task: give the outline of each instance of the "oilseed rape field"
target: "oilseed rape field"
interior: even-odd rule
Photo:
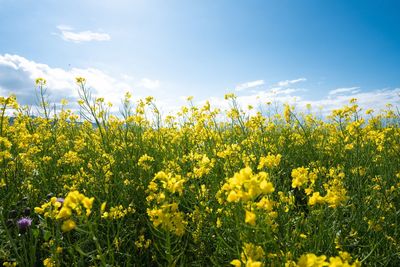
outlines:
[[[188,97],[188,104],[174,115],[162,116],[152,97],[134,102],[129,92],[125,95],[119,116],[112,113],[106,99],[93,97],[83,78],[76,78],[79,89],[79,109],[69,109],[66,101],[55,111],[43,92],[47,81],[37,78],[39,109],[34,117],[32,107],[20,106],[14,96],[0,98],[0,260],[3,266],[242,266],[250,267],[269,266],[400,266],[400,114],[397,108],[388,104],[386,110],[364,110],[359,107],[356,99],[324,116],[318,116],[312,107],[298,109],[287,104],[279,107],[267,102],[260,108],[239,106],[234,94],[224,95],[230,109],[220,110],[207,103],[197,107]]]

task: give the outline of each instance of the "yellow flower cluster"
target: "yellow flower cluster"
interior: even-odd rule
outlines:
[[[346,196],[347,191],[343,184],[343,180],[345,176],[344,172],[342,172],[340,168],[331,168],[327,176],[329,180],[324,185],[325,190],[327,192],[325,196],[321,196],[319,192],[314,192],[309,199],[309,205],[313,206],[313,205],[326,203],[330,207],[335,208],[344,203],[347,199],[347,194]]]
[[[317,171],[313,171],[311,172],[310,173],[309,168],[302,167],[298,167],[300,168],[293,169],[291,174],[292,176],[292,188],[296,188],[301,187],[309,182],[311,182],[311,184],[312,186],[315,182],[317,178]]]
[[[134,207],[132,206],[127,207],[129,208],[125,208],[121,205],[115,207],[111,207],[108,212],[107,210],[106,212],[106,202],[104,202],[101,206],[101,218],[106,219],[114,220],[123,218],[124,217],[128,214],[134,213],[135,211]]]
[[[332,267],[360,267],[361,263],[356,259],[352,264],[352,258],[349,253],[345,252],[339,252],[339,256],[333,257],[329,257],[329,261],[325,255],[318,256],[312,253],[305,254],[300,257],[297,263],[290,261],[285,264],[285,267],[325,267],[323,266]]]
[[[247,267],[260,267],[264,265],[262,261],[265,256],[265,253],[262,247],[260,246],[255,245],[251,243],[245,243],[242,249],[243,251],[241,255],[240,259],[235,259],[230,262],[232,266],[239,267],[243,266],[242,264]]]
[[[73,151],[68,151],[68,152],[64,154],[64,156],[60,159],[58,160],[57,164],[58,166],[67,165],[76,167],[77,166],[81,165],[82,161],[79,157],[77,152]]]
[[[230,145],[225,145],[225,149],[221,151],[217,152],[217,156],[221,158],[226,158],[232,156],[236,156],[241,151],[241,147],[237,144],[232,144]]]
[[[12,155],[9,150],[12,146],[12,144],[8,139],[8,138],[0,136],[0,163],[1,163],[6,160],[12,158]]]
[[[51,258],[47,258],[43,260],[43,266],[48,267],[55,267],[56,265],[55,261]]]
[[[179,175],[174,175],[171,173],[160,172],[158,172],[150,183],[147,190],[148,194],[147,198],[150,208],[147,209],[147,213],[154,226],[173,232],[179,236],[184,234],[187,223],[185,220],[183,212],[179,211],[179,200],[178,196],[182,195],[184,187],[185,179]]]
[[[138,240],[135,241],[135,244],[136,248],[141,249],[145,249],[149,248],[150,244],[151,246],[151,241],[150,239],[146,239],[144,235],[140,235],[138,239]]]
[[[280,154],[274,155],[273,155],[269,153],[266,157],[260,157],[259,165],[258,165],[257,169],[260,170],[266,167],[266,168],[270,168],[270,169],[278,167],[280,163],[281,159],[282,156]]]
[[[4,109],[10,108],[14,109],[18,109],[19,106],[17,101],[15,95],[10,95],[12,96],[6,97],[0,96],[0,108],[6,110]]]
[[[193,169],[193,177],[197,178],[201,178],[209,173],[214,166],[215,164],[215,159],[210,160],[207,156],[208,155],[197,155],[196,159],[197,159],[196,165]]]
[[[251,167],[247,167],[235,173],[233,177],[226,180],[218,194],[220,203],[224,203],[224,199],[220,197],[225,194],[227,202],[247,202],[253,200],[262,194],[269,194],[275,191],[273,185],[269,180],[269,175],[265,172],[261,172],[257,174],[253,174]]]
[[[141,156],[138,161],[138,166],[142,168],[144,170],[149,170],[151,167],[152,162],[154,162],[154,158],[146,154],[145,154]]]
[[[159,171],[155,176],[151,182],[148,188],[151,192],[155,193],[156,192],[165,190],[170,192],[171,193],[177,193],[181,195],[183,191],[183,186],[186,181],[186,179],[185,179],[179,175],[174,175],[171,173],[166,173],[162,171]],[[152,194],[151,193],[148,200],[152,200]],[[161,189],[159,188],[159,184],[161,184]]]
[[[328,176],[330,179],[327,184],[323,184],[327,192],[326,196],[324,198],[329,207],[333,207],[333,208],[337,207],[342,204],[347,200],[347,191],[344,186],[343,181],[345,177],[345,175],[343,171],[342,172],[340,168],[331,168]]]
[[[268,173],[264,172],[260,172],[257,174],[253,174],[252,169],[247,167],[237,173],[236,172],[232,178],[228,178],[216,195],[218,200],[222,205],[224,202],[233,203],[241,202],[246,205],[245,218],[245,223],[255,226],[256,222],[256,215],[253,209],[260,209],[269,212],[270,216],[274,217],[276,214],[272,211],[274,203],[268,196],[270,194],[275,190],[272,183],[270,182]]]
[[[67,109],[65,102],[56,110],[42,110],[54,105],[44,102],[37,110],[18,106],[14,97],[0,99],[0,214],[6,231],[0,232],[0,261],[15,262],[22,266],[104,266],[108,265],[215,266],[283,266],[287,261],[287,266],[359,266],[345,253],[330,258],[337,251],[351,248],[355,258],[362,258],[365,265],[396,265],[399,245],[398,222],[400,191],[400,139],[399,114],[394,106],[376,115],[369,112],[364,120],[354,100],[345,108],[334,111],[331,117],[324,119],[311,113],[296,112],[294,107],[287,105],[282,109],[273,105],[248,107],[251,111],[247,115],[233,94],[227,95],[229,110],[214,109],[209,102],[198,108],[191,102],[177,113],[163,118],[151,97],[132,103],[130,93],[126,94],[120,117],[111,112],[106,100],[84,91],[85,80],[78,77],[80,113]],[[53,197],[43,202],[37,201],[50,192],[66,192],[66,199]],[[106,200],[94,213],[94,199],[83,194]],[[41,88],[47,84],[39,78],[37,86]]]
[[[41,207],[35,207],[35,212],[49,218],[60,220],[63,220],[63,223],[61,227],[64,232],[72,231],[76,226],[75,221],[71,218],[74,213],[78,216],[90,216],[94,198],[95,197],[89,198],[87,197],[77,191],[73,191],[68,193],[65,199],[57,199],[56,197],[52,197],[49,202],[44,203]]]
[[[44,215],[46,217],[52,218],[56,218],[62,205],[62,201],[57,199],[56,197],[52,197],[49,202],[47,202],[41,205],[41,207],[35,207],[34,211],[38,214]]]
[[[184,219],[184,213],[179,211],[177,203],[174,202],[170,204],[163,204],[157,208],[149,209],[147,211],[148,216],[153,223],[155,227],[159,226],[164,229],[168,231],[174,232],[176,235],[180,236],[184,234],[187,223]]]

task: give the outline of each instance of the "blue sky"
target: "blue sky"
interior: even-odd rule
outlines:
[[[98,93],[115,102],[128,90],[139,97],[152,94],[165,106],[181,105],[183,96],[193,95],[199,102],[210,98],[217,104],[226,92],[235,92],[244,103],[253,103],[271,97],[283,102],[310,102],[330,107],[344,103],[346,99],[355,96],[369,106],[368,100],[374,99],[374,105],[383,105],[388,101],[398,103],[400,90],[400,1],[335,1],[303,0],[246,1],[210,0],[193,1],[173,0],[105,0],[57,1],[53,0],[29,1],[0,0],[0,94],[16,93],[24,102],[30,99],[29,95],[34,92],[34,75],[40,75],[49,80],[49,91],[56,100],[63,97],[73,100],[76,96],[76,89],[71,81],[73,75],[88,76],[88,82]]]

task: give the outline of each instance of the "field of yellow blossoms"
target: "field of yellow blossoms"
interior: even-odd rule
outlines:
[[[46,82],[43,78],[36,80],[40,110],[19,106],[14,96],[0,98],[0,263],[4,266],[238,266],[400,266],[400,115],[398,109],[390,105],[384,110],[361,110],[353,98],[347,106],[333,110],[329,116],[316,116],[311,106],[301,112],[288,105],[277,107],[267,102],[262,108],[240,107],[232,93],[224,97],[231,107],[227,110],[212,108],[208,102],[202,106],[194,106],[191,99],[175,116],[162,116],[151,97],[135,102],[127,92],[118,117],[111,112],[105,99],[92,97],[83,77],[77,79],[79,94],[79,108],[71,112],[65,100],[55,111],[44,93]]]

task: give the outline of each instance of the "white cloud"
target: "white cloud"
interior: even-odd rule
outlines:
[[[282,87],[291,85],[297,83],[307,81],[307,79],[305,78],[297,78],[299,79],[289,80],[281,81],[276,84],[281,87]]]
[[[399,106],[400,104],[400,88],[395,88],[393,89],[379,89],[366,92],[361,91],[355,92],[348,92],[348,94],[344,94],[335,96],[335,98],[327,97],[319,100],[313,101],[309,101],[303,100],[298,103],[299,106],[305,106],[308,102],[314,107],[319,108],[326,114],[331,111],[342,107],[349,104],[349,100],[353,98],[357,99],[357,104],[365,110],[368,109],[372,109],[378,111],[386,108],[386,104],[390,103]]]
[[[339,88],[329,91],[329,95],[334,95],[346,93],[356,93],[360,91],[358,89],[361,87],[346,87],[344,88]]]
[[[366,92],[358,91],[345,91],[333,98],[329,93],[323,98],[316,100],[309,100],[298,92],[305,91],[304,89],[282,89],[279,87],[274,90],[262,91],[247,95],[237,96],[237,101],[241,107],[245,109],[249,105],[256,107],[263,106],[265,110],[267,102],[273,103],[273,110],[276,107],[281,108],[283,104],[287,103],[296,106],[296,110],[305,111],[307,104],[311,104],[314,111],[322,115],[328,115],[332,110],[341,108],[344,106],[349,104],[350,99],[356,98],[359,106],[365,110],[368,109],[373,109],[377,111],[384,109],[388,103],[394,104],[396,106],[400,106],[400,88],[390,89],[379,89]],[[210,97],[209,100],[212,105],[221,109],[224,110],[229,108],[229,103],[222,97]],[[255,113],[258,109],[253,109],[250,113]]]
[[[107,41],[111,39],[110,35],[106,33],[97,32],[93,32],[88,30],[79,32],[73,31],[73,28],[67,25],[60,25],[56,27],[61,31],[59,35],[63,40],[68,41],[74,42],[76,43],[94,41]]]
[[[117,110],[126,91],[132,92],[135,99],[147,97],[149,90],[159,88],[150,92],[156,99],[158,106],[162,111],[169,112],[178,110],[180,104],[185,105],[186,101],[179,99],[179,95],[175,95],[159,89],[160,81],[147,78],[139,79],[126,74],[120,79],[101,70],[93,68],[73,68],[69,70],[51,67],[45,64],[38,63],[17,55],[0,55],[0,95],[5,96],[15,94],[20,104],[36,105],[35,88],[35,78],[42,77],[46,79],[48,91],[52,102],[57,103],[64,97],[74,104],[78,98],[78,89],[74,78],[78,76],[85,77],[87,81],[87,86],[91,88],[95,97],[104,97],[106,101],[114,104],[114,111]],[[357,98],[359,106],[365,109],[371,108],[377,110],[383,109],[388,102],[400,107],[400,88],[362,91],[358,88],[339,88],[326,93],[326,97],[316,100],[308,100],[303,93],[306,89],[298,89],[287,87],[276,87],[269,90],[252,92],[248,91],[243,95],[237,97],[238,103],[244,108],[251,105],[257,108],[260,104],[264,106],[266,102],[276,103],[278,107],[284,103],[294,104],[299,110],[304,109],[307,104],[311,104],[314,110],[322,108],[321,113],[327,114],[332,110],[347,105],[351,98]],[[212,106],[224,109],[229,108],[229,102],[225,101],[223,96],[218,93],[208,98]],[[199,98],[195,95],[195,103],[200,104],[208,99]],[[169,86],[163,83],[163,87]]]
[[[142,78],[138,85],[139,86],[148,89],[153,90],[159,88],[160,84],[160,81],[158,80],[153,80],[146,78]]]
[[[91,88],[94,97],[104,97],[106,101],[114,104],[115,110],[121,102],[121,100],[126,92],[135,89],[134,93],[135,99],[142,98],[148,95],[147,90],[136,87],[134,82],[120,81],[103,71],[95,68],[85,68],[87,69],[74,68],[67,70],[60,68],[54,68],[44,64],[38,63],[17,55],[0,55],[0,94],[6,96],[11,94],[15,94],[20,104],[36,105],[35,84],[35,79],[41,77],[47,80],[47,90],[50,96],[52,102],[57,103],[64,98],[76,103],[78,96],[78,87],[75,81],[75,77],[85,77],[87,82],[87,87]],[[149,84],[154,86],[158,83],[154,82]]]
[[[257,81],[253,81],[240,84],[235,87],[235,90],[238,91],[242,91],[247,89],[256,87],[264,85],[264,80],[255,80]]]

